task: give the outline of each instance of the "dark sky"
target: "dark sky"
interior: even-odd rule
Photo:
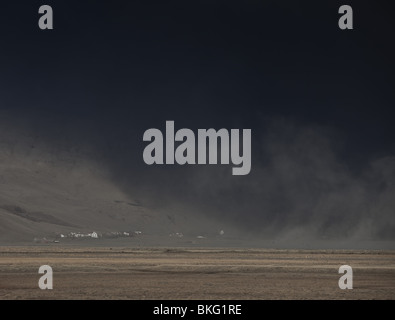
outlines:
[[[391,1],[175,1],[15,1],[1,5],[0,22],[1,45],[0,58],[0,111],[10,119],[20,123],[51,145],[79,145],[94,150],[93,157],[107,164],[118,183],[131,192],[145,192],[154,196],[160,206],[179,201],[195,209],[256,228],[257,221],[279,230],[284,226],[304,224],[327,230],[342,216],[349,215],[343,224],[348,226],[364,223],[365,217],[380,216],[372,234],[391,238],[395,227],[393,202],[384,199],[393,189],[395,145],[394,109],[395,105],[395,21]],[[230,168],[212,167],[146,166],[142,159],[144,130],[154,127],[164,129],[166,120],[175,120],[175,128],[252,128],[252,172],[246,177],[231,177]],[[338,29],[338,8],[343,4],[351,5],[354,12],[354,30]],[[38,9],[41,4],[51,5],[54,11],[54,30],[40,30]]]

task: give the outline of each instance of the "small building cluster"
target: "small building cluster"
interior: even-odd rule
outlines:
[[[102,234],[98,234],[98,233],[94,231],[90,233],[72,232],[71,232],[65,235],[64,234],[60,234],[60,238],[94,238],[96,239],[102,236],[100,235]]]
[[[176,233],[172,233],[168,236],[172,237],[176,237],[181,238],[184,236],[183,233],[177,232]]]
[[[103,238],[108,239],[126,237],[133,237],[141,235],[143,233],[140,231],[125,231],[119,232],[121,231],[105,232],[101,233],[94,231],[92,232],[79,232],[59,233],[51,237],[55,239],[50,240],[46,237],[39,238],[35,237],[33,241],[36,243],[48,243],[52,242],[59,243],[59,240],[72,239],[99,239]]]
[[[95,238],[93,239],[105,238],[109,239],[110,238],[131,237],[137,236],[142,234],[142,232],[140,231],[116,231],[99,233],[94,231],[95,232],[90,233],[70,232],[71,233],[65,235],[61,234],[60,237],[63,238]]]

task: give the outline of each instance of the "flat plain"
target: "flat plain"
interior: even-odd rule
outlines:
[[[15,247],[0,247],[0,299],[88,299],[92,300],[105,299],[116,299],[145,300],[158,299],[175,300],[188,299],[219,300],[236,299],[246,300],[289,299],[301,300],[306,299],[395,299],[395,251],[365,250],[304,250],[205,248],[173,248],[83,247],[49,246]],[[40,265],[50,265],[53,270],[53,290],[40,290],[37,282],[41,276],[38,272]],[[341,290],[338,285],[339,278],[343,275],[338,272],[341,265],[350,265],[353,270],[353,289]]]

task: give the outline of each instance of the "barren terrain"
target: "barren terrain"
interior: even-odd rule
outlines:
[[[395,251],[315,250],[235,249],[195,248],[101,248],[49,246],[35,247],[0,247],[0,299],[177,299],[338,299],[395,299]],[[53,290],[42,290],[38,288],[38,268],[45,263],[53,268]],[[354,277],[352,290],[340,290],[338,284],[340,266],[346,264],[352,266]]]

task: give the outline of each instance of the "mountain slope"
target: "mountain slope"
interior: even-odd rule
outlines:
[[[106,173],[94,163],[75,156],[72,161],[62,161],[44,152],[40,156],[12,155],[4,153],[4,148],[0,160],[0,241],[4,242],[23,241],[30,241],[35,237],[40,237],[55,233],[82,232],[90,232],[94,230],[102,232],[114,231],[138,230],[143,229],[155,232],[165,229],[173,223],[169,218],[146,208],[136,200],[128,196],[117,187]]]

